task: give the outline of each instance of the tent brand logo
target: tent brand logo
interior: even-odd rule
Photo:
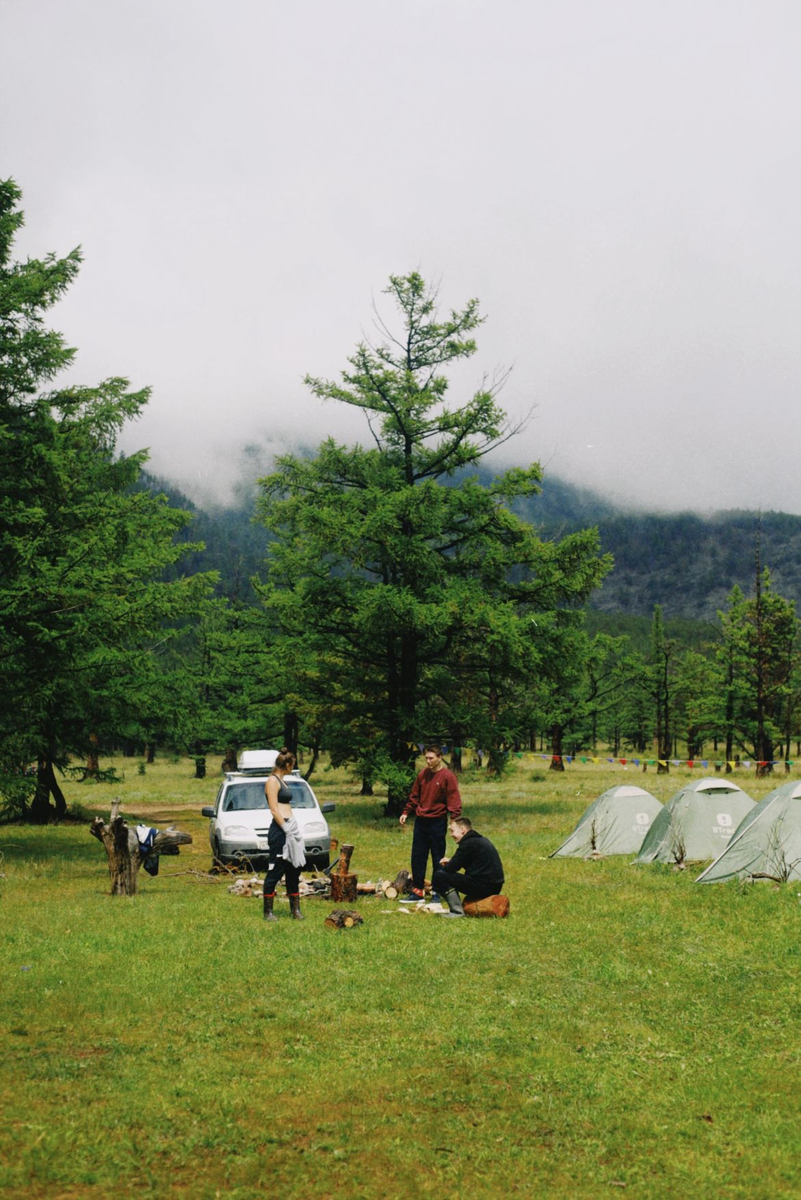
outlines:
[[[732,830],[733,820],[730,814],[726,813],[717,813],[717,825],[713,829],[714,833],[727,837],[731,836]]]
[[[638,826],[646,826],[646,827],[650,824],[649,815],[646,813],[639,813],[635,815],[635,820]]]

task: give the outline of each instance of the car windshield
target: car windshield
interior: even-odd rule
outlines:
[[[265,793],[265,781],[232,782],[226,790],[223,802],[223,812],[229,812],[255,810],[267,810],[269,807]],[[316,807],[312,790],[304,780],[284,778],[284,783],[289,786],[292,793],[291,804],[292,808],[309,809]]]

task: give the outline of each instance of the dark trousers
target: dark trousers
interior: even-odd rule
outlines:
[[[500,894],[505,880],[488,881],[475,878],[465,873],[455,872],[450,872],[445,869],[440,869],[435,872],[432,882],[433,888],[442,895],[452,889],[464,894],[464,899],[468,902],[480,900],[492,895]]]
[[[284,846],[286,842],[286,834],[274,819],[268,831],[269,864],[263,887],[263,895],[273,895],[280,880],[285,874],[286,880],[287,895],[298,895],[301,869],[294,867],[290,861],[282,856]]]
[[[439,867],[440,859],[445,856],[446,842],[447,816],[429,818],[416,816],[414,824],[411,857],[412,882],[415,888],[423,890],[429,853],[432,859],[432,875]]]

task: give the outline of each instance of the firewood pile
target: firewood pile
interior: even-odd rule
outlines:
[[[337,903],[348,902],[352,903],[365,896],[377,896],[394,901],[411,890],[411,876],[407,869],[400,870],[392,879],[378,878],[360,882],[357,876],[350,871],[350,864],[354,849],[354,845],[346,844],[339,849],[339,859],[330,874],[317,873],[300,879],[299,890],[300,898],[314,898],[329,899]],[[245,897],[263,897],[263,881],[255,874],[250,877],[240,877],[227,886],[228,894]],[[343,912],[348,916],[354,916],[353,909],[336,909],[335,914]],[[430,885],[426,883],[426,892],[430,892]],[[335,927],[351,927],[346,924]],[[410,911],[419,911],[416,907]]]
[[[249,897],[257,896],[261,897],[263,893],[263,883],[258,877],[254,876],[249,879],[238,879],[232,884],[228,885],[228,892],[233,895]]]
[[[317,876],[310,880],[301,879],[299,886],[299,893],[301,897],[313,897],[328,898],[330,895],[330,886],[328,878],[325,875]]]

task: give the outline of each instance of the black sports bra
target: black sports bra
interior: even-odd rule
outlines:
[[[283,781],[283,779],[277,777],[279,783],[279,787],[277,795],[277,801],[288,806],[291,802],[292,794],[291,790]]]

